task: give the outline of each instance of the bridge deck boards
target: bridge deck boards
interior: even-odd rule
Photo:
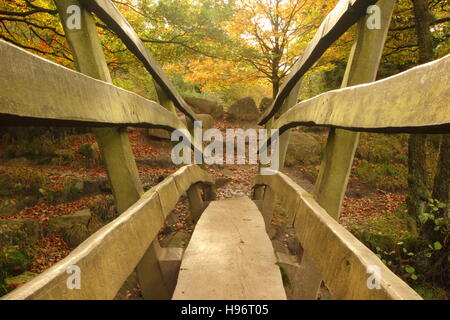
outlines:
[[[283,286],[280,271],[277,265],[272,245],[266,233],[263,218],[255,204],[247,197],[218,201],[212,202],[203,214],[197,225],[196,229],[184,255],[176,289],[173,296],[173,300],[198,300],[203,299],[208,300],[262,300],[266,299],[283,300],[287,298]]]

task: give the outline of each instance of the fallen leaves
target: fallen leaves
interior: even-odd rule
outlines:
[[[406,196],[402,194],[392,193],[380,190],[360,198],[345,197],[343,204],[342,211],[340,219],[340,223],[346,227],[350,227],[353,225],[359,225],[371,217],[378,215],[384,215],[393,213],[398,210],[399,206],[405,203]]]
[[[30,270],[32,272],[40,273],[44,271],[70,254],[71,250],[67,243],[63,239],[61,234],[54,234],[47,237],[42,238],[38,240],[35,247],[34,260],[31,265]]]
[[[98,195],[94,196],[83,198],[76,201],[54,205],[43,203],[30,207],[26,208],[18,213],[12,216],[0,217],[0,220],[25,219],[35,219],[41,222],[48,221],[49,218],[72,214],[72,213],[88,208],[98,200]]]

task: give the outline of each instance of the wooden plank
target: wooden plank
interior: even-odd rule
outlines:
[[[97,80],[39,57],[4,41],[0,41],[0,109],[0,124],[11,126],[31,125],[35,126],[44,125],[58,126],[125,127],[130,126],[156,128],[163,128],[168,130],[181,129],[186,129],[185,125],[175,115],[164,108],[157,103],[103,81]]]
[[[6,300],[39,299],[65,300],[70,299],[92,300],[97,299],[113,299],[120,288],[142,258],[162,226],[170,208],[163,208],[161,204],[164,197],[172,191],[173,185],[162,183],[151,189],[136,203],[116,219],[98,231],[86,240],[65,258],[32,280],[2,298]],[[201,182],[212,183],[214,178],[197,166],[189,166],[181,169],[174,175],[182,173],[188,176],[189,182],[181,186],[186,186]],[[81,290],[70,290],[67,286],[67,280],[71,275],[65,272],[69,267],[75,265],[81,269]],[[175,185],[172,175],[168,178]],[[179,190],[184,193],[187,190]]]
[[[287,129],[299,126],[324,126],[342,128],[354,131],[389,133],[450,133],[450,75],[450,54],[440,59],[377,82],[347,88],[328,92],[311,99],[301,102],[284,114],[274,123],[273,128],[279,128],[281,132]]]
[[[147,70],[152,76],[157,84],[163,89],[166,94],[173,102],[177,108],[187,116],[193,120],[197,120],[195,114],[189,105],[188,105],[177,91],[164,72],[140,39],[127,20],[121,14],[110,0],[80,0],[84,7],[94,13],[113,31],[114,31],[127,47],[144,65]]]
[[[325,19],[317,31],[314,37],[303,53],[282,85],[279,92],[272,105],[261,117],[259,121],[260,126],[264,124],[278,112],[296,84],[305,74],[320,58],[328,48],[365,14],[369,6],[374,4],[379,0],[340,0],[336,6]]]
[[[247,197],[237,199],[212,202],[203,214],[198,223],[183,258],[177,285],[172,299],[177,300],[264,300],[268,299],[281,300],[286,299],[280,272],[272,245],[265,231],[264,221],[255,204]]]
[[[378,300],[405,299],[409,300],[422,299],[419,295],[384,265],[379,258],[348,231],[331,217],[317,202],[312,196],[285,175],[279,172],[273,171],[273,175],[263,176],[257,176],[255,182],[256,186],[269,185],[277,194],[291,198],[297,198],[297,207],[289,206],[287,213],[294,218],[294,227],[303,249],[314,262],[326,284],[335,299],[347,299],[351,300],[360,299]],[[380,269],[380,289],[368,289],[367,282],[370,275],[367,270],[374,266]]]

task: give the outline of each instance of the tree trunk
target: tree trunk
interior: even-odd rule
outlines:
[[[408,152],[408,182],[409,192],[407,200],[408,213],[411,218],[410,223],[411,230],[415,233],[417,233],[417,223],[419,215],[425,212],[427,203],[430,196],[426,181],[426,156],[425,152],[426,148],[426,135],[411,135],[409,139]]]
[[[280,85],[280,78],[279,80],[278,76],[276,76],[272,78],[272,85],[273,95],[273,99],[275,99],[279,91]]]
[[[450,135],[448,134],[442,136],[441,141],[439,158],[437,167],[437,171],[435,177],[433,191],[432,195],[433,199],[436,199],[442,203],[446,204],[448,206],[444,210],[444,217],[448,210],[449,203],[450,181]]]
[[[419,63],[421,64],[429,62],[433,60],[433,50],[434,48],[432,35],[430,31],[430,26],[433,20],[429,10],[428,0],[412,0],[414,9],[416,24],[416,30],[418,39],[419,53]]]
[[[408,213],[411,218],[411,229],[417,233],[416,224],[419,215],[424,212],[429,196],[430,196],[426,181],[426,135],[411,135],[409,139],[408,150],[408,154],[409,158],[408,163],[408,181],[409,193],[407,201]],[[429,29],[432,19],[428,6],[428,0],[412,0],[416,22],[416,29],[419,47],[419,63],[422,64],[433,60],[433,42],[431,33]]]

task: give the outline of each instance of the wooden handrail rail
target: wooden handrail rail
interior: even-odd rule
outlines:
[[[122,41],[133,54],[143,63],[145,68],[152,76],[157,84],[163,89],[165,93],[173,102],[176,107],[188,117],[193,120],[197,120],[196,116],[194,112],[177,91],[155,59],[153,57],[129,23],[117,9],[110,0],[80,0],[84,7],[99,17],[111,30],[115,32]]]
[[[18,126],[35,125],[69,126],[125,127],[129,126],[187,130],[185,125],[173,114],[155,102],[146,99],[136,94],[102,81],[97,80],[49,61],[26,51],[4,41],[0,40],[0,94],[0,124]]]
[[[181,196],[193,185],[199,183],[210,185],[214,183],[214,178],[198,166],[192,165],[183,167],[143,195],[141,199],[116,219],[93,234],[65,258],[27,283],[3,297],[4,300],[43,299],[65,300],[70,299],[92,300],[97,299],[113,299],[125,281],[140,261],[162,227],[167,216],[174,207]],[[66,273],[69,267],[77,265],[81,271],[81,290],[72,290],[67,287],[67,280],[70,274]]]
[[[417,293],[385,266],[379,258],[348,231],[331,217],[317,202],[312,195],[308,193],[285,175],[279,172],[273,171],[273,175],[258,175],[255,180],[255,186],[264,186],[269,187],[271,191],[282,196],[283,200],[281,204],[290,218],[287,220],[292,221],[297,235],[304,250],[314,261],[334,299],[354,299],[387,300],[395,299],[422,300]],[[374,266],[380,269],[380,289],[369,289],[367,282],[370,275],[367,270]]]
[[[414,68],[386,79],[371,83],[328,92],[311,99],[301,102],[284,114],[273,124],[273,129],[278,128],[282,132],[289,128],[301,125],[310,126],[323,126],[343,128],[354,131],[388,133],[450,133],[450,88],[448,84],[450,80],[450,54],[440,59]],[[427,86],[427,94],[423,93],[423,86]]]
[[[283,103],[297,83],[304,75],[320,58],[329,47],[363,16],[366,14],[367,8],[371,5],[375,4],[378,0],[340,0],[336,6],[324,20],[312,40],[307,47],[302,55],[296,63],[282,85],[279,92],[272,105],[260,118],[259,123],[261,126],[271,119],[282,107]]]

